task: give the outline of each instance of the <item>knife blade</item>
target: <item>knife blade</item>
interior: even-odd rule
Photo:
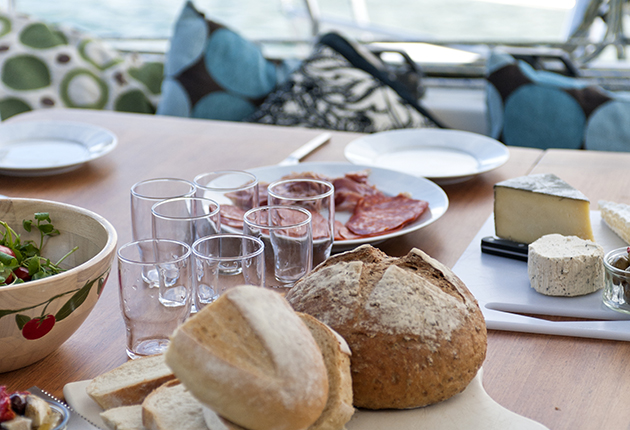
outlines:
[[[298,164],[302,159],[324,144],[330,141],[331,137],[331,133],[326,132],[317,136],[298,148],[294,151],[286,158],[279,163],[281,166]]]
[[[48,401],[53,405],[63,408],[69,412],[69,418],[65,429],[70,430],[92,430],[96,429],[103,430],[75,411],[65,403],[61,401],[47,392],[35,386],[28,389],[27,391],[34,395],[36,395]]]

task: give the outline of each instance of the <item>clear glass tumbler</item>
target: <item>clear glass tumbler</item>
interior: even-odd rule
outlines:
[[[240,285],[253,285],[263,287],[265,277],[264,244],[260,239],[242,234],[218,234],[205,237],[198,240],[193,244],[192,249],[195,261],[194,284],[197,292],[199,309],[215,300],[224,292],[230,288]]]
[[[265,287],[284,289],[292,287],[294,283],[309,272],[312,267],[312,251],[313,247],[311,221],[311,215],[309,211],[303,208],[282,206],[266,206],[249,210],[244,217],[244,234],[256,237],[262,240],[265,245]]]
[[[191,310],[193,281],[192,276],[191,249],[186,243],[164,239],[146,239],[125,244],[118,251],[118,268],[120,303],[127,334],[127,355],[133,359],[144,356],[162,353],[167,348],[170,334],[189,317]],[[156,273],[156,279],[147,279],[144,274],[148,272]]]

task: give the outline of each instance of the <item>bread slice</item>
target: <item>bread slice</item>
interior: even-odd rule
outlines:
[[[155,355],[129,361],[120,366],[93,379],[86,389],[88,395],[105,410],[121,406],[140,404],[149,393],[169,380],[174,379],[174,375],[170,368],[165,363],[163,355]]]
[[[630,205],[626,204],[607,201],[602,201],[598,202],[602,218],[611,230],[614,232],[628,244],[630,244]]]
[[[307,430],[341,430],[354,414],[352,381],[350,367],[351,350],[345,340],[337,333],[328,326],[310,315],[303,313],[297,313],[310,330],[322,353],[327,370],[329,389],[329,393],[326,405],[320,417]]]
[[[142,419],[142,405],[131,405],[129,406],[123,406],[110,409],[101,413],[100,415],[104,423],[112,430],[144,430]]]
[[[186,388],[186,387],[177,380],[173,380],[166,383],[155,390],[145,398],[142,404],[142,421],[146,430],[173,430],[177,429],[196,430],[208,430],[204,419],[201,405]]]
[[[250,430],[302,430],[314,423],[322,413],[328,397],[328,378],[321,351],[307,327],[280,294],[260,287],[240,286],[228,290],[217,300],[204,308],[175,330],[165,355],[166,361],[175,374],[197,399],[226,419]]]

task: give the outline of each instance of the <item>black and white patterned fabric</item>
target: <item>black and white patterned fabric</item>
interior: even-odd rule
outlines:
[[[436,125],[400,96],[393,88],[371,74],[353,65],[348,59],[332,48],[321,43],[316,45],[312,53],[282,86],[270,94],[254,114],[247,119],[252,122],[289,126],[298,126],[345,131],[370,133],[393,129],[431,127]]]

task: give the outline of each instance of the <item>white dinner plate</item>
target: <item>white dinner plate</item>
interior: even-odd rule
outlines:
[[[60,121],[29,121],[10,123],[4,123],[0,125],[0,174],[15,176],[43,176],[67,172],[77,168],[87,162],[103,156],[113,150],[117,143],[117,138],[111,131],[87,123]]]
[[[416,176],[428,178],[441,185],[463,182],[477,175],[494,169],[504,164],[509,158],[509,152],[506,146],[497,140],[480,134],[457,130],[431,129],[402,129],[370,134],[354,140],[345,147],[344,154],[349,161],[356,164],[390,169]]]
[[[397,195],[401,193],[408,193],[412,198],[424,200],[429,203],[429,210],[420,216],[417,220],[401,229],[388,233],[376,236],[349,240],[336,240],[332,248],[338,251],[352,248],[362,244],[370,243],[374,244],[390,238],[397,237],[419,229],[428,225],[440,218],[446,212],[449,203],[446,193],[437,185],[433,182],[424,178],[412,176],[405,173],[374,167],[363,166],[340,162],[338,163],[309,162],[288,166],[282,166],[276,165],[247,169],[258,177],[259,182],[269,183],[280,179],[284,176],[292,173],[309,172],[314,172],[331,177],[340,177],[347,173],[367,169],[371,170],[368,179],[369,183],[375,186],[381,191],[389,195]],[[339,221],[345,224],[350,216],[351,212],[337,212],[334,217]]]

